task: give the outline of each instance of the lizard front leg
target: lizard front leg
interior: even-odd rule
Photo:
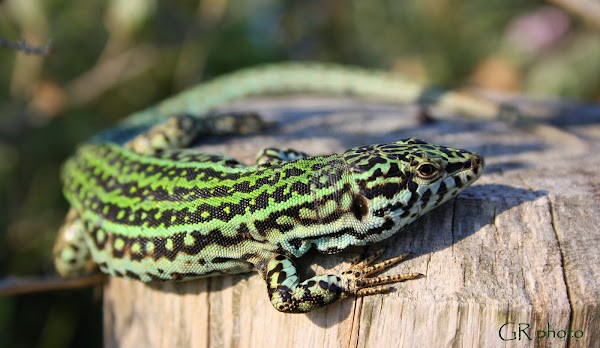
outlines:
[[[373,264],[381,255],[383,251],[352,265],[346,270],[338,274],[317,275],[302,282],[299,281],[296,267],[289,257],[279,254],[273,257],[268,263],[263,273],[271,303],[279,311],[289,313],[301,313],[308,312],[327,305],[347,296],[365,296],[384,292],[391,288],[387,284],[405,281],[422,277],[421,273],[413,273],[376,277],[370,276],[383,271],[405,259],[409,255],[406,254],[377,263]]]

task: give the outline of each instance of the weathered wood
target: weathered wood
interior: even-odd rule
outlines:
[[[529,346],[565,347],[588,346],[600,341],[600,252],[600,206],[598,178],[600,171],[600,111],[586,117],[589,122],[578,122],[577,113],[561,120],[561,129],[545,124],[522,129],[506,123],[457,119],[428,124],[419,124],[416,108],[377,104],[354,100],[296,97],[248,101],[234,105],[233,109],[256,110],[279,122],[279,128],[261,135],[222,139],[208,139],[203,149],[229,154],[249,162],[260,148],[267,146],[286,146],[317,154],[336,152],[359,144],[385,142],[413,136],[437,143],[470,149],[482,153],[487,161],[486,173],[473,187],[387,241],[386,258],[409,250],[416,255],[388,273],[421,272],[427,277],[396,285],[394,292],[362,298],[345,300],[321,310],[304,315],[281,314],[271,307],[262,279],[256,274],[209,278],[183,283],[146,284],[113,278],[105,288],[105,346],[110,347],[260,347],[311,346],[358,347]],[[301,261],[318,273],[341,267],[356,254],[322,255],[312,253]]]

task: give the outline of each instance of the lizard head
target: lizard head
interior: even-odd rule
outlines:
[[[478,154],[463,150],[430,144],[418,139],[411,138],[392,143],[357,147],[346,151],[343,156],[351,171],[350,179],[356,186],[351,211],[360,222],[355,230],[362,234],[352,237],[358,239],[348,244],[360,245],[387,238],[403,227],[456,195],[475,181],[483,173],[484,161]]]

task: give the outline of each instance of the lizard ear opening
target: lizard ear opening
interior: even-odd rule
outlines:
[[[368,200],[365,196],[358,194],[354,196],[351,209],[353,213],[357,220],[362,221],[364,217],[368,215],[369,211],[369,204]]]

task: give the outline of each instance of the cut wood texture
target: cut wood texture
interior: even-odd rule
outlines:
[[[478,152],[486,158],[486,172],[480,180],[457,197],[382,243],[387,248],[384,259],[408,251],[414,253],[411,259],[389,270],[387,274],[417,272],[424,274],[424,278],[394,285],[395,290],[389,293],[360,298],[350,298],[308,314],[281,314],[271,307],[263,281],[257,273],[209,278],[179,283],[146,284],[111,277],[105,287],[104,304],[104,344],[108,347],[463,347],[481,346],[498,347],[568,347],[591,346],[600,342],[600,185],[597,180],[600,169],[600,110],[592,108],[563,110],[560,115],[543,123],[520,126],[499,121],[483,121],[449,118],[431,123],[420,122],[420,110],[413,106],[401,106],[344,98],[321,98],[305,96],[247,100],[228,106],[229,110],[253,110],[278,123],[276,127],[262,134],[250,136],[205,139],[200,146],[204,150],[228,154],[251,164],[258,149],[270,146],[295,148],[314,154],[329,154],[362,144],[388,142],[410,137]],[[373,252],[375,246],[334,255],[311,253],[297,262],[308,270],[306,275],[340,269],[359,253]],[[448,114],[443,110],[433,110],[435,116]]]

